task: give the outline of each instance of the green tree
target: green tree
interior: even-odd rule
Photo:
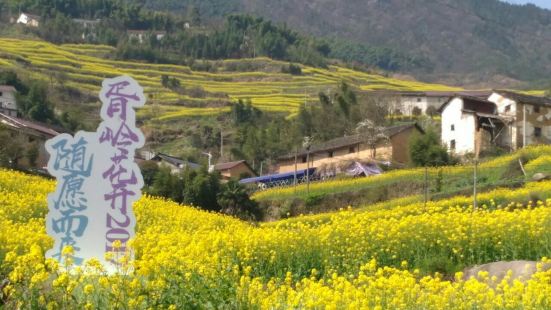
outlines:
[[[19,135],[12,134],[12,132],[1,125],[0,126],[0,166],[12,168],[16,168],[19,160],[24,157],[25,153],[24,143],[23,138]]]
[[[155,180],[155,177],[157,173],[158,173],[160,169],[156,161],[147,160],[140,163],[139,166],[143,176],[144,184],[148,187],[152,186]]]
[[[424,167],[433,166],[440,166],[450,164],[451,160],[446,148],[441,143],[438,134],[433,130],[428,129],[425,134],[416,135],[410,142],[410,156],[412,163],[416,166]]]
[[[223,185],[217,197],[217,200],[222,212],[226,214],[244,219],[249,219],[251,220],[259,217],[259,212],[257,203],[255,201],[251,200],[244,186],[233,180],[231,180]]]
[[[220,177],[218,173],[209,173],[205,166],[200,169],[195,171],[186,171],[184,179],[184,183],[185,185],[183,195],[183,202],[206,210],[215,211],[219,211],[220,207],[217,201],[217,195],[220,189]]]
[[[168,167],[161,167],[157,172],[154,177],[150,192],[152,195],[164,197],[171,197],[173,189],[172,187],[173,183],[172,179],[173,177],[171,171]]]
[[[14,87],[20,95],[26,95],[28,92],[28,88],[26,84],[22,81],[21,80],[14,71],[9,70],[7,71],[0,71],[0,84],[3,85],[9,85]]]
[[[21,110],[20,112],[31,119],[41,122],[50,123],[56,123],[55,116],[51,104],[47,99],[47,92],[46,87],[43,83],[37,82],[33,82],[31,86],[28,94],[23,102],[23,104],[19,106]]]

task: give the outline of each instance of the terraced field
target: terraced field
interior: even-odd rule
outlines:
[[[104,78],[127,74],[135,78],[144,87],[150,102],[157,103],[140,112],[162,120],[182,118],[189,116],[216,114],[229,110],[228,104],[238,99],[250,99],[255,106],[263,110],[293,114],[302,103],[316,101],[318,93],[335,87],[342,80],[361,90],[456,90],[457,88],[440,85],[394,79],[335,66],[331,66],[327,69],[302,66],[302,75],[297,76],[281,73],[281,67],[288,63],[264,58],[215,61],[211,62],[217,69],[216,73],[193,70],[186,66],[120,61],[113,60],[114,47],[100,45],[56,45],[41,41],[0,38],[0,69],[12,68],[35,78],[62,83],[66,87],[77,89],[95,96]],[[161,75],[167,75],[179,80],[184,89],[174,90],[163,87],[161,83]],[[236,71],[244,66],[256,71]]]

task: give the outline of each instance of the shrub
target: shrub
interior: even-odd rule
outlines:
[[[450,164],[451,160],[446,148],[442,145],[438,136],[433,130],[428,130],[425,134],[416,136],[411,140],[410,147],[410,156],[412,163],[416,166],[440,166]]]

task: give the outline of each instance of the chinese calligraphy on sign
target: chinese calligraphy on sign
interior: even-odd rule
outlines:
[[[102,104],[101,114],[102,122],[96,132],[77,132],[74,137],[67,134],[60,135],[48,141],[45,146],[50,155],[48,171],[59,180],[56,191],[48,196],[49,210],[47,218],[47,231],[55,240],[54,247],[47,253],[47,257],[52,257],[62,261],[62,249],[66,246],[72,246],[75,253],[74,261],[77,265],[93,257],[103,261],[106,252],[125,251],[127,242],[134,234],[135,219],[132,209],[132,203],[140,198],[143,181],[138,165],[133,161],[136,149],[143,146],[144,138],[140,130],[135,125],[135,109],[145,104],[143,89],[131,77],[123,76],[104,81],[100,93]],[[121,241],[122,247],[113,247],[113,242]]]

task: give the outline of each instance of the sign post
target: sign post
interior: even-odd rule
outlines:
[[[135,150],[144,145],[144,136],[135,124],[135,109],[146,104],[143,90],[135,80],[127,76],[121,76],[103,81],[100,98],[102,102],[101,115],[102,121],[96,132],[79,131],[74,136],[63,134],[47,141],[46,148],[50,155],[48,170],[58,181],[56,190],[48,196],[49,212],[46,219],[47,233],[55,239],[54,247],[45,254],[49,258],[54,258],[63,263],[62,249],[67,246],[72,246],[74,253],[74,264],[79,265],[88,259],[95,258],[105,265],[109,271],[115,261],[105,262],[105,254],[109,252],[127,252],[127,241],[134,236],[135,218],[132,208],[133,202],[140,198],[143,180],[139,167],[134,161]],[[115,241],[122,243],[120,247],[113,247]]]

